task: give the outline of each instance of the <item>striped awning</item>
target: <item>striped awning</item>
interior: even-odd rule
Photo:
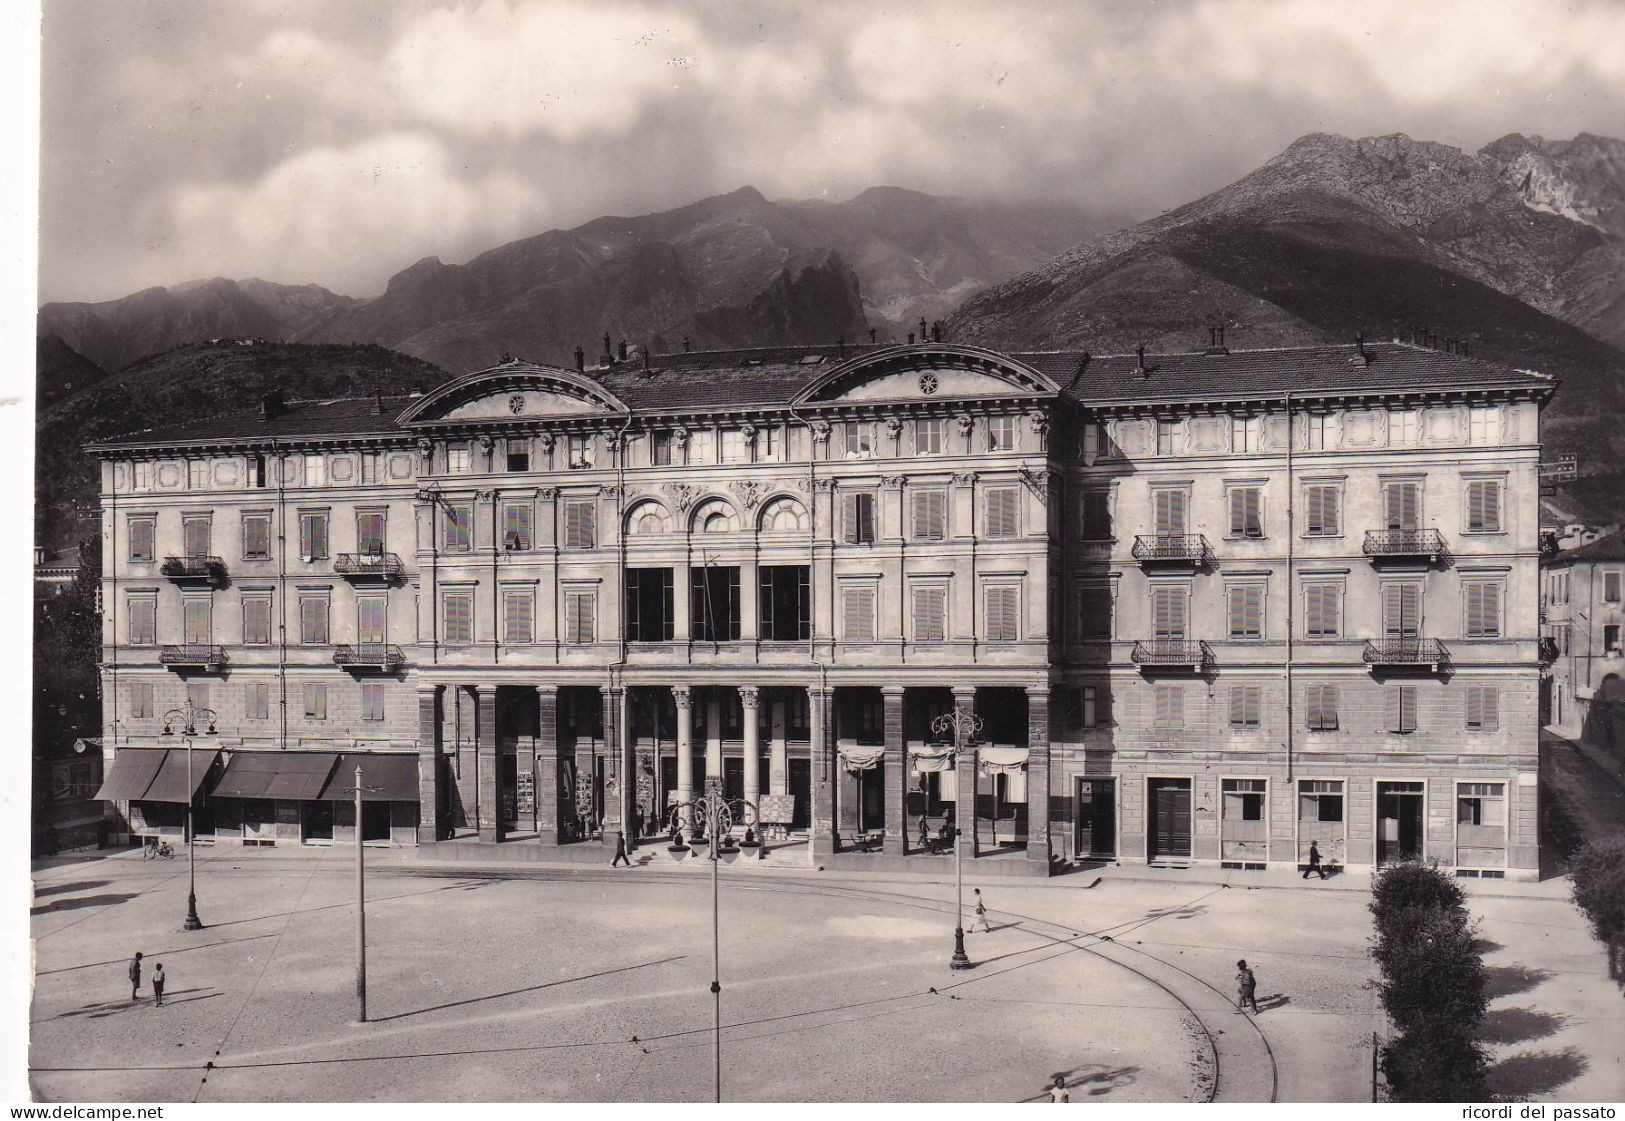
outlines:
[[[333,771],[339,757],[335,752],[236,751],[213,792],[214,797],[230,797],[262,799],[317,800]]]
[[[95,797],[97,800],[126,801],[142,799],[158,774],[168,753],[167,749],[137,748],[123,748],[116,752],[111,768]]]
[[[219,756],[219,752],[213,748],[195,748],[191,753],[191,781],[188,785],[188,752],[181,748],[171,749],[151,784],[140,800],[152,802],[165,802],[186,805],[192,801]]]
[[[418,801],[420,797],[417,753],[381,753],[346,753],[341,755],[330,779],[320,794],[320,800],[353,800],[355,793],[355,774],[358,764],[361,769],[362,801]]]

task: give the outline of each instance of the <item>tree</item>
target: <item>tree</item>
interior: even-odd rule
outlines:
[[[1573,902],[1588,917],[1594,936],[1607,947],[1609,976],[1617,982],[1625,982],[1625,838],[1588,839],[1569,860]]]

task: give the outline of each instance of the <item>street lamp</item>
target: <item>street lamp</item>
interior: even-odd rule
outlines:
[[[673,825],[672,844],[667,847],[668,855],[675,861],[699,855],[698,846],[685,843],[681,824],[687,810],[696,843],[703,834],[708,840],[707,853],[712,865],[713,909],[713,975],[711,989],[714,999],[714,1039],[715,1101],[722,1101],[721,1052],[719,877],[719,863],[734,863],[742,849],[755,849],[758,845],[751,827],[755,824],[755,808],[747,802],[739,803],[738,819],[746,828],[745,840],[736,846],[731,837],[735,816],[723,794],[721,778],[706,777],[702,798],[676,804],[670,809]]]
[[[949,756],[958,775],[958,755],[963,751],[974,750],[985,723],[976,713],[956,708],[931,720],[931,730],[938,736],[952,735],[954,745]],[[962,857],[963,845],[959,842],[962,829],[956,805],[953,835],[956,876],[956,917],[954,950],[950,960],[950,968],[958,970],[972,967],[964,947]],[[970,800],[974,816],[975,798],[974,789]]]
[[[195,705],[189,698],[184,707],[169,710],[163,715],[164,725],[161,735],[174,736],[173,724],[182,723],[181,735],[185,742],[187,766],[187,788],[186,835],[188,854],[188,888],[187,911],[183,924],[183,931],[197,931],[203,926],[197,912],[195,890],[195,839],[193,815],[193,804],[195,800],[192,766],[193,737],[197,734],[197,723],[207,723],[207,734],[215,735],[216,714],[214,710]]]

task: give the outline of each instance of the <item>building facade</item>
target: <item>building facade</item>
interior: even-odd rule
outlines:
[[[1625,534],[1618,533],[1546,556],[1541,575],[1540,610],[1549,666],[1545,683],[1545,722],[1560,733],[1615,749],[1625,744]]]
[[[1553,383],[1475,359],[1395,344],[1163,355],[1011,354],[937,342],[612,358],[570,370],[509,360],[406,401],[266,402],[261,412],[95,444],[103,469],[106,720],[129,732],[103,792],[130,833],[177,830],[190,788],[202,833],[246,842],[323,843],[355,827],[348,803],[360,765],[368,839],[523,843],[583,857],[618,837],[661,836],[712,775],[766,838],[804,840],[814,862],[929,862],[959,822],[959,843],[993,870],[1046,874],[1054,859],[1295,866],[1313,841],[1339,865],[1435,856],[1468,874],[1533,875],[1536,846],[1539,411]],[[212,732],[193,723],[191,779],[180,779],[178,713],[188,700],[213,714]],[[978,720],[956,752],[939,719],[957,710]]]

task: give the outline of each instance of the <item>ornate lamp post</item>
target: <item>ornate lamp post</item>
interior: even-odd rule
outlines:
[[[682,820],[688,815],[696,842],[703,836],[708,840],[707,854],[712,864],[713,906],[713,975],[711,989],[714,999],[714,1042],[715,1100],[720,1103],[722,1098],[721,1051],[719,877],[719,863],[731,863],[738,858],[741,848],[755,849],[758,845],[751,827],[755,824],[755,809],[747,802],[738,802],[738,820],[746,826],[746,839],[738,845],[733,842],[731,832],[735,822],[735,812],[724,797],[720,777],[706,777],[702,798],[671,806],[673,843],[666,850],[675,862],[699,854],[697,847],[684,843]]]
[[[212,709],[196,706],[189,699],[184,707],[169,710],[163,715],[164,725],[161,735],[170,736],[175,734],[173,726],[177,722],[182,725],[180,733],[185,742],[187,766],[187,788],[186,837],[188,853],[188,888],[187,911],[183,924],[184,931],[197,931],[203,926],[197,912],[195,890],[195,840],[193,814],[193,804],[195,800],[192,766],[193,737],[197,734],[197,724],[203,722],[207,724],[206,733],[211,735],[215,734],[216,713]]]
[[[959,755],[962,751],[975,750],[985,723],[977,714],[956,708],[931,720],[931,730],[939,736],[953,736],[953,748],[950,755],[957,776]],[[956,807],[953,835],[956,876],[956,922],[954,936],[955,943],[949,966],[953,969],[966,969],[972,966],[964,947],[963,901],[961,825]],[[972,794],[971,803],[974,812],[975,798]]]

